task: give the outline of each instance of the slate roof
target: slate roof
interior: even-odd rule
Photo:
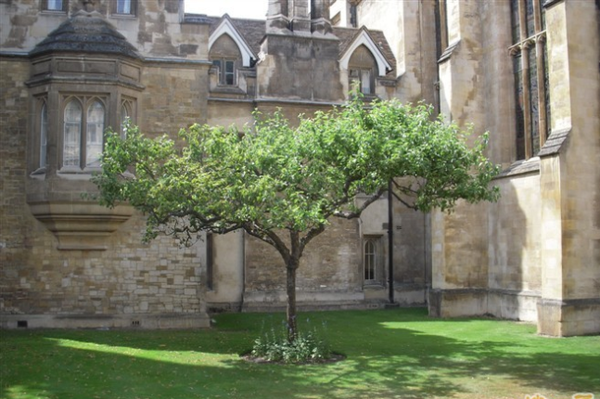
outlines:
[[[135,58],[141,58],[134,46],[98,13],[79,12],[72,17],[61,24],[58,28],[53,31],[29,53],[33,56],[55,51],[66,52],[103,53],[117,54]]]
[[[376,30],[369,30],[368,28],[352,28],[334,27],[333,32],[340,40],[339,56],[341,57],[352,44],[362,29],[364,29],[378,47],[381,52],[387,61],[392,67],[392,72],[396,67],[396,62],[395,57],[382,31]]]
[[[243,37],[252,51],[257,55],[260,51],[260,45],[266,33],[266,24],[265,20],[243,19],[229,18],[233,25]],[[221,17],[206,17],[210,24],[209,35],[213,33],[225,16]]]

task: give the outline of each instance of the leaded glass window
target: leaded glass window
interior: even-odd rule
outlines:
[[[87,115],[86,160],[86,167],[99,167],[103,144],[103,137],[105,113],[104,107],[100,101],[96,100],[89,106]]]
[[[80,103],[76,100],[71,100],[65,108],[64,115],[64,127],[63,150],[63,166],[80,166],[80,152],[81,148],[80,143],[82,124],[82,109]]]

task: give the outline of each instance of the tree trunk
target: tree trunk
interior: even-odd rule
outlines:
[[[286,266],[286,271],[287,309],[286,308],[287,321],[288,341],[292,342],[296,339],[298,334],[297,327],[296,302],[296,273],[298,266],[299,260],[291,260]]]

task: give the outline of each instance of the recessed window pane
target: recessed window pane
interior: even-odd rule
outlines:
[[[233,85],[235,80],[234,77],[234,61],[225,61],[225,68],[224,83],[228,85]]]
[[[512,30],[512,34],[513,44],[517,43],[521,40],[520,37],[520,29],[519,6],[519,0],[511,0],[511,14]]]
[[[39,167],[44,168],[47,163],[47,132],[48,126],[47,107],[45,103],[41,107],[40,124],[40,146]]]
[[[534,20],[535,22],[534,12],[535,12],[533,4],[534,0],[526,0],[526,17],[527,33],[527,37],[534,35],[535,31],[535,25]]]
[[[538,90],[537,71],[535,48],[532,48],[529,53],[529,81],[530,85],[529,89],[530,99],[531,125],[530,127],[531,131],[531,140],[533,152],[533,156],[538,153],[540,148],[539,125],[539,108],[538,104],[539,98]]]
[[[364,280],[375,280],[376,258],[375,246],[373,240],[369,240],[365,242],[364,249]]]
[[[517,159],[525,159],[525,144],[524,117],[523,94],[522,67],[521,55],[520,55],[513,58],[513,63],[515,87],[515,100],[516,122],[516,147]]]
[[[63,166],[80,166],[80,145],[81,133],[82,111],[81,107],[77,101],[73,100],[66,106],[64,113],[64,127],[63,160]]]
[[[102,152],[104,124],[104,106],[99,101],[95,101],[88,109],[87,120],[86,151],[86,166],[100,166],[100,159]]]

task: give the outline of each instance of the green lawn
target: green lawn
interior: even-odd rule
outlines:
[[[600,336],[556,339],[536,336],[534,326],[520,323],[483,319],[442,320],[429,318],[424,309],[397,309],[393,310],[300,313],[300,328],[315,328],[328,339],[334,350],[347,355],[346,361],[330,364],[297,366],[247,363],[238,356],[247,350],[261,330],[282,325],[282,314],[225,314],[217,317],[214,329],[193,331],[91,330],[42,330],[0,331],[0,398],[15,399],[53,398],[60,399],[102,399],[281,398],[285,399],[332,398],[470,398],[524,398],[538,393],[549,399],[569,399],[577,392],[592,392],[600,399]]]

